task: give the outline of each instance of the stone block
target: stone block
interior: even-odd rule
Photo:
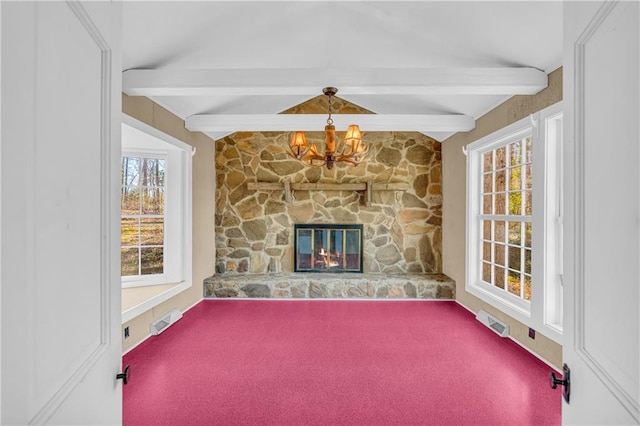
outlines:
[[[309,285],[309,297],[312,298],[325,298],[329,297],[329,293],[328,292],[325,284],[323,283],[315,282],[311,282]]]
[[[388,147],[383,147],[378,153],[376,159],[378,162],[390,167],[394,167],[398,166],[402,157],[401,152],[397,149],[392,148]]]
[[[247,297],[254,298],[267,298],[271,297],[271,291],[268,285],[262,284],[248,284],[240,288],[241,291],[245,293]]]
[[[409,282],[408,282],[404,284],[404,291],[405,295],[409,298],[416,298],[417,296],[417,291],[416,287],[413,283]]]
[[[385,265],[389,265],[393,264],[401,259],[401,256],[396,246],[391,244],[388,244],[381,249],[377,251],[375,257],[377,261]]]
[[[249,269],[250,273],[256,274],[260,274],[266,272],[267,266],[266,260],[264,254],[261,252],[251,252],[250,256],[249,265]]]
[[[221,298],[236,297],[238,296],[238,292],[236,290],[229,288],[223,288],[212,291],[214,292],[215,297]]]
[[[267,234],[267,227],[265,219],[254,219],[256,220],[247,221],[243,222],[241,226],[247,239],[251,241],[259,241],[264,240]]]
[[[291,297],[296,298],[304,298],[307,296],[306,293],[307,288],[306,284],[297,284],[290,287],[291,295]]]
[[[430,163],[433,152],[423,145],[414,145],[407,149],[406,155],[406,159],[412,163],[417,164],[426,164]]]

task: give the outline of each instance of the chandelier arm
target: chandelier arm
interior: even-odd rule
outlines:
[[[290,151],[291,151],[290,155],[294,158],[300,160],[302,160],[307,154],[311,148],[311,145],[307,147],[298,154],[297,155],[291,146],[290,147]]]
[[[354,166],[360,165],[361,161],[357,161],[356,160],[352,158],[339,157],[334,160],[336,161],[346,163],[348,163]]]

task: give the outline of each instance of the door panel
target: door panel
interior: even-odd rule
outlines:
[[[640,272],[640,176],[637,165],[640,159],[639,104],[639,8],[636,2],[577,3],[567,2],[564,9],[565,39],[565,99],[567,107],[566,133],[565,244],[565,343],[563,347],[565,361],[571,369],[571,403],[563,405],[563,422],[570,424],[602,424],[635,423],[639,422],[639,346],[640,324],[638,311]]]
[[[3,298],[2,345],[11,355],[3,359],[3,423],[117,424],[121,422],[121,386],[114,378],[120,367],[120,308],[118,191],[120,83],[120,5],[108,3],[2,3],[2,121],[2,203],[16,208],[2,218],[2,282],[12,288],[15,298]]]

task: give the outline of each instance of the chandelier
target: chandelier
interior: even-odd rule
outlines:
[[[322,93],[328,97],[329,101],[327,125],[325,127],[325,147],[324,154],[320,153],[315,143],[309,143],[306,138],[304,132],[295,132],[289,144],[292,156],[309,166],[319,167],[326,165],[327,169],[331,170],[335,162],[344,162],[356,166],[362,162],[370,147],[363,144],[359,126],[355,124],[350,125],[345,134],[343,147],[339,154],[336,154],[336,141],[335,128],[332,117],[332,99],[339,89],[332,87],[325,87]]]

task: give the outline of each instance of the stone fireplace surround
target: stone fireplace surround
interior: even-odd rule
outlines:
[[[373,298],[454,298],[454,282],[442,274],[441,221],[441,160],[440,143],[419,133],[391,132],[366,132],[363,139],[372,146],[366,162],[356,167],[338,163],[333,169],[307,167],[287,155],[289,134],[278,132],[239,132],[216,141],[216,274],[204,281],[204,297]],[[364,227],[363,274],[293,273],[293,227],[294,223],[362,223]],[[326,111],[326,100],[321,96],[284,113],[322,113]],[[336,98],[333,107],[337,113],[370,113],[362,108]],[[323,132],[307,132],[308,139],[322,147]],[[352,190],[364,183],[374,191]],[[299,189],[286,191],[282,187]]]

